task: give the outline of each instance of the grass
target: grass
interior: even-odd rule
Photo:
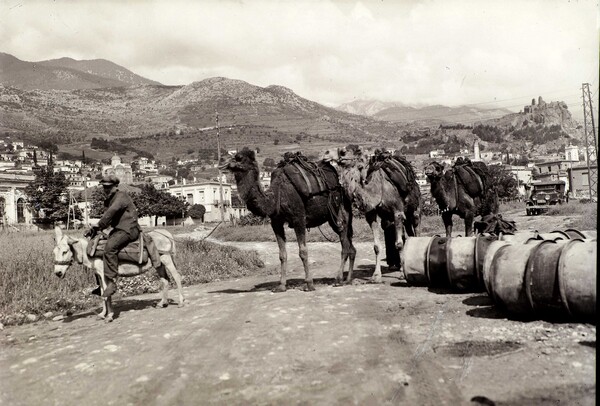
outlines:
[[[92,271],[78,264],[72,265],[64,279],[57,278],[53,273],[53,260],[52,251],[54,246],[53,231],[35,232],[0,233],[0,321],[6,325],[24,323],[29,315],[40,316],[48,312],[57,312],[76,311],[99,305],[98,298],[88,293],[96,284]],[[175,257],[178,269],[182,275],[184,286],[267,272],[261,260],[256,252],[241,251],[233,247],[223,246],[205,241],[196,241],[186,239],[177,241],[177,253]],[[118,295],[127,296],[160,291],[159,280],[154,270],[142,275],[131,278],[120,278]]]
[[[556,205],[549,208],[547,215],[553,216],[573,216],[574,218],[572,222],[574,228],[578,230],[597,230],[597,213],[598,205],[595,203],[583,203],[571,200],[569,203],[564,203],[560,205]]]

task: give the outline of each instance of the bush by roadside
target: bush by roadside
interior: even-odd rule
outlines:
[[[19,232],[21,233],[0,234],[0,310],[0,322],[5,325],[18,324],[43,317],[49,317],[69,311],[76,311],[100,305],[99,298],[88,293],[96,284],[92,271],[78,264],[72,265],[64,279],[57,278],[53,273],[53,262],[52,251],[54,247],[53,232]],[[261,260],[256,252],[241,251],[233,247],[223,246],[205,241],[178,240],[176,246],[177,250],[175,260],[182,277],[184,286],[209,282],[259,273],[266,273]],[[161,288],[156,272],[151,270],[145,274],[130,278],[120,278],[118,284],[119,289],[116,297],[158,292]]]

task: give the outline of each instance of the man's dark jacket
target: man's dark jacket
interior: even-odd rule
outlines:
[[[110,194],[104,201],[104,205],[107,209],[102,217],[98,222],[97,227],[102,230],[108,227],[109,225],[116,229],[122,230],[131,235],[139,235],[135,232],[140,230],[138,222],[138,216],[136,208],[130,196],[126,193],[117,189],[115,192]]]

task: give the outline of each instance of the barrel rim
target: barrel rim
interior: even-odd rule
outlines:
[[[485,288],[485,284],[483,278],[483,261],[481,269],[479,269],[479,262],[480,256],[478,250],[480,242],[482,238],[494,237],[497,239],[493,241],[498,241],[498,236],[491,234],[482,234],[484,233],[476,235],[474,251],[475,271],[477,280],[479,286]]]
[[[569,232],[573,232],[577,234],[578,234],[579,237],[577,238],[586,239],[585,233],[584,235],[580,230],[579,230],[572,228],[568,228],[570,229],[566,229],[564,232],[568,234]],[[573,239],[572,237],[571,239]]]
[[[569,240],[571,239],[571,236],[564,231],[560,230],[555,230],[550,233],[556,233],[561,234]]]
[[[425,274],[426,278],[429,283],[431,282],[429,274],[429,268],[430,264],[429,257],[432,244],[435,239],[441,237],[439,234],[434,234],[430,239],[426,250],[425,267]]]

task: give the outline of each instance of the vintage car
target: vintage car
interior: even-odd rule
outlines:
[[[532,184],[531,187],[530,197],[526,202],[526,214],[529,216],[542,214],[547,212],[550,206],[561,204],[565,201],[565,181],[547,181]]]

